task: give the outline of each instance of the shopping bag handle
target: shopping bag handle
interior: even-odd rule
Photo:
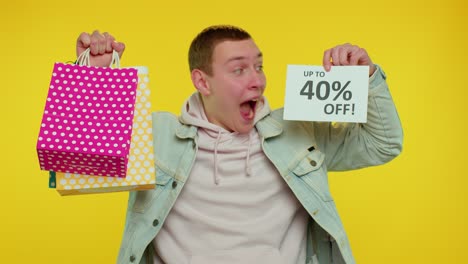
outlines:
[[[90,63],[90,48],[88,48],[80,54],[77,59],[76,64],[79,65],[91,66]],[[117,51],[113,50],[112,59],[110,64],[109,67],[111,67],[115,64],[115,68],[120,68],[120,59],[118,54]]]

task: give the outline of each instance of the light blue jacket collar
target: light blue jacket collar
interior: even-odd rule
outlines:
[[[186,139],[189,138],[194,139],[197,133],[197,127],[190,125],[183,124],[183,122],[181,118],[179,116],[179,122],[178,126],[175,131],[176,136],[182,139]]]

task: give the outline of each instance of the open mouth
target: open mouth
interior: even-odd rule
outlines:
[[[240,104],[240,112],[243,118],[250,121],[251,119],[252,121],[255,115],[255,111],[258,103],[258,99],[254,99],[246,101]]]

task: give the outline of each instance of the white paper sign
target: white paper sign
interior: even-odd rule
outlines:
[[[352,122],[365,123],[367,119],[367,107],[369,80],[369,66],[332,66],[330,71],[326,72],[322,66],[302,65],[288,65],[287,70],[285,102],[284,107],[284,120],[291,120],[322,121]]]

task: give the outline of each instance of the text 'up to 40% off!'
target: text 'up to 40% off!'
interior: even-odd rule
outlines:
[[[333,66],[329,72],[325,71],[322,66],[299,65],[288,65],[287,72],[285,101],[284,108],[284,119],[289,120],[322,121],[349,122],[366,122],[367,116],[367,101],[369,82],[369,66]]]

